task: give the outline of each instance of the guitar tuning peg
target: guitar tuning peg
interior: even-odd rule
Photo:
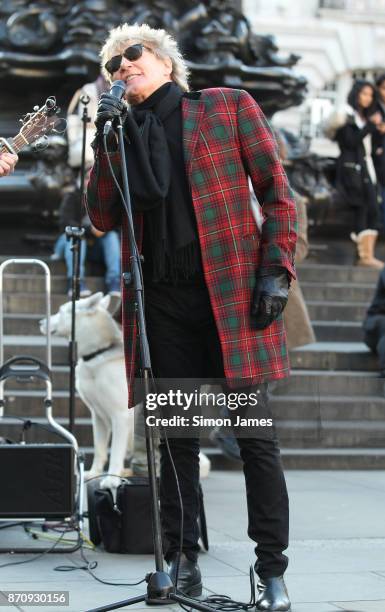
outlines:
[[[39,110],[39,106],[37,105],[36,104],[33,108],[34,113],[35,112]]]

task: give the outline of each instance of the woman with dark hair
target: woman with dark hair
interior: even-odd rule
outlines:
[[[376,92],[374,86],[369,81],[359,80],[354,82],[347,99],[347,106],[341,111],[335,112],[329,120],[325,130],[326,135],[337,142],[341,152],[337,162],[337,187],[346,202],[352,207],[354,214],[353,230],[350,236],[357,246],[358,259],[357,264],[382,270],[384,263],[374,257],[374,249],[380,224],[379,209],[377,198],[376,174],[372,156],[372,136],[378,132],[382,124],[381,114],[376,110],[375,103]]]

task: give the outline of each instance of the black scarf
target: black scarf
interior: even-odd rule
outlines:
[[[177,282],[179,278],[189,278],[200,269],[200,255],[196,225],[190,193],[184,188],[185,172],[181,178],[177,167],[173,166],[170,150],[171,143],[162,123],[172,114],[180,111],[181,100],[183,93],[182,89],[172,81],[163,85],[141,104],[133,106],[125,121],[125,134],[128,141],[126,148],[127,164],[129,172],[129,183],[134,209],[145,214],[145,227],[148,234],[146,243],[150,245],[152,265],[152,281],[163,280]]]

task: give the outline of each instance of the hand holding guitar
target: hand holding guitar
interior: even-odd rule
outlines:
[[[18,160],[18,156],[7,152],[3,153],[0,153],[0,176],[6,176],[13,172],[16,164]]]

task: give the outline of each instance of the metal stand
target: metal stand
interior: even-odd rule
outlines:
[[[81,241],[84,237],[85,231],[82,227],[82,219],[83,215],[82,208],[85,180],[85,161],[86,135],[87,125],[91,120],[88,114],[87,106],[90,101],[90,97],[85,94],[80,97],[80,101],[83,105],[82,122],[83,122],[82,139],[82,149],[80,175],[80,198],[78,212],[78,227],[66,227],[65,230],[67,240],[71,240],[72,262],[72,291],[71,298],[72,302],[71,317],[71,334],[69,344],[69,362],[70,366],[69,389],[69,431],[73,433],[75,421],[75,371],[77,360],[76,325],[75,316],[76,302],[79,298],[80,288],[80,257]]]
[[[188,597],[176,593],[176,589],[168,573],[164,571],[158,492],[156,480],[155,445],[153,428],[148,425],[145,418],[146,449],[147,453],[152,514],[153,537],[154,543],[155,571],[146,575],[147,589],[146,594],[90,610],[87,612],[104,612],[137,603],[144,602],[149,605],[164,605],[171,604],[170,600],[184,604],[190,607],[203,612],[212,612],[213,608]],[[132,211],[128,182],[122,121],[119,117],[117,128],[123,182],[124,204],[128,218],[129,242],[132,266],[132,276],[135,293],[135,308],[137,319],[143,382],[144,398],[150,393],[151,381],[151,362],[147,337],[143,304],[143,289],[140,266],[139,255],[135,240]]]

